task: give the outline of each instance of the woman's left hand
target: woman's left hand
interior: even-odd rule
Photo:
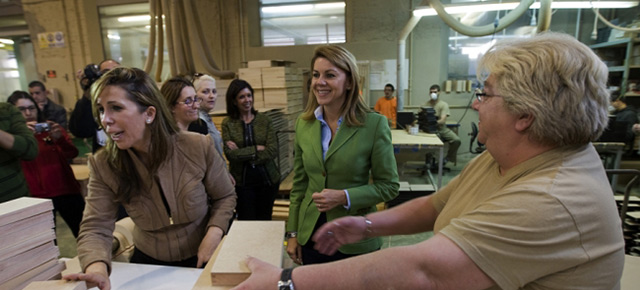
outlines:
[[[50,128],[50,137],[55,141],[56,141],[62,136],[61,127],[58,123],[50,121],[48,121]]]
[[[312,198],[317,207],[320,212],[326,212],[338,206],[347,204],[346,195],[344,191],[345,190],[324,189],[320,192],[316,192],[312,194]]]
[[[198,255],[198,259],[196,267],[199,268],[203,267],[210,259],[221,240],[223,234],[223,230],[215,226],[210,226],[208,230],[199,247],[197,257]]]

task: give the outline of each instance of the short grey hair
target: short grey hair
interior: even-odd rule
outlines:
[[[608,123],[607,109],[609,102],[609,94],[607,90],[608,69],[592,50],[569,35],[551,32],[545,32],[530,38],[502,41],[495,44],[480,60],[478,66],[479,81],[483,82],[491,75],[495,77],[497,94],[502,96],[507,110],[515,114],[533,114],[534,120],[528,129],[529,139],[540,144],[556,146],[579,145],[594,141],[601,135]]]
[[[202,82],[207,81],[212,82],[216,87],[216,80],[212,76],[206,74],[196,77],[194,77],[193,84],[196,91],[198,91]]]

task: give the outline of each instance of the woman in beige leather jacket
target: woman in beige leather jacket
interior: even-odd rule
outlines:
[[[86,280],[89,287],[97,286],[102,290],[111,289],[108,276],[110,272],[112,233],[114,229],[118,204],[122,204],[136,225],[133,232],[135,248],[131,262],[166,265],[200,267],[208,261],[228,227],[236,202],[236,194],[225,169],[224,163],[208,136],[179,130],[162,96],[152,79],[143,70],[132,68],[115,68],[100,78],[92,88],[92,101],[94,114],[109,137],[107,146],[89,159],[90,176],[86,206],[78,240],[78,255],[84,273],[66,275],[65,279]]]

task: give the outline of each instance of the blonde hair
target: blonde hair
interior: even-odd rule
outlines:
[[[344,117],[344,123],[348,126],[359,126],[363,123],[366,113],[370,111],[364,102],[360,94],[359,79],[360,79],[355,57],[349,51],[342,47],[333,45],[328,45],[324,46],[320,46],[315,49],[313,57],[311,61],[311,69],[313,70],[315,62],[318,58],[324,58],[345,72],[351,84],[351,88],[346,91],[345,101],[340,109],[339,115]],[[314,110],[319,106],[313,89],[311,87],[307,105],[300,118],[306,120],[315,120]]]
[[[598,138],[606,127],[608,121],[607,110],[609,95],[606,86],[608,75],[607,67],[592,50],[569,35],[559,33],[545,32],[530,38],[497,42],[480,60],[478,66],[478,74],[480,81],[484,82],[491,74],[496,81],[496,94],[502,96],[507,110],[518,115],[531,114],[535,118],[528,130],[529,138],[533,141],[545,145],[560,146],[585,144]]]
[[[212,76],[204,74],[204,75],[195,76],[192,83],[196,91],[197,92],[200,88],[201,83],[205,82],[206,81],[212,82],[214,85],[215,88],[216,84],[216,80]]]

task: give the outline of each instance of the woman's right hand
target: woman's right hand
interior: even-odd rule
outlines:
[[[78,280],[85,281],[87,285],[87,289],[94,287],[97,287],[101,290],[109,290],[111,289],[108,271],[107,270],[107,265],[103,262],[94,262],[87,267],[84,273],[77,273],[65,275],[62,278],[66,280],[72,280],[76,281]]]
[[[297,264],[302,265],[302,250],[301,246],[297,243],[297,238],[293,237],[287,240],[287,248],[286,250],[289,256],[293,261],[293,262]]]
[[[35,133],[35,124],[38,122],[34,121],[28,121],[30,122],[26,122],[27,127],[34,133]]]

